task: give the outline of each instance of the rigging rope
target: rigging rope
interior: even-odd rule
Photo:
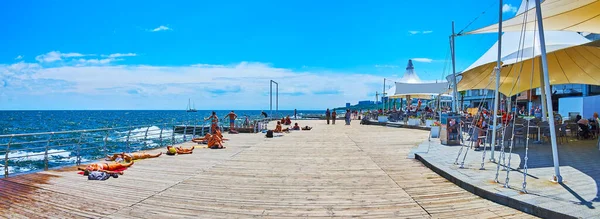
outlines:
[[[504,186],[508,187],[509,176],[510,170],[510,163],[512,156],[512,151],[514,143],[514,134],[515,130],[514,127],[516,120],[514,117],[513,121],[511,133],[511,140],[509,146],[509,156],[508,167],[506,164],[505,137],[507,128],[503,129],[502,136],[501,151],[497,165],[496,173],[494,181],[499,183],[498,176],[499,178],[499,171],[501,164],[507,172],[507,174]],[[515,86],[520,83],[520,79],[523,68],[524,63],[523,62],[523,54],[522,50],[524,50],[525,45],[526,27],[526,23],[528,18],[526,14],[523,18],[521,29],[520,36],[517,53],[517,63],[521,62],[520,65],[519,73],[517,77],[516,82],[511,88],[509,93],[509,97],[512,97]],[[507,127],[510,125],[506,123]]]
[[[529,141],[530,129],[529,129],[531,118],[527,123],[527,136],[525,148],[524,163],[523,179],[522,190],[520,190],[524,193],[527,193],[526,187],[527,185],[526,178],[527,180],[528,164],[528,157]],[[532,55],[535,56],[535,43],[536,41],[535,34],[537,30],[537,26],[534,26],[534,32],[533,30],[534,35],[533,44]],[[535,66],[534,61],[532,61],[532,70],[530,84],[530,90],[533,86],[533,77]],[[530,104],[531,100],[531,96],[533,95],[528,94],[528,101]],[[535,17],[533,21],[537,22],[537,17]],[[528,115],[529,117],[529,109],[527,109]]]

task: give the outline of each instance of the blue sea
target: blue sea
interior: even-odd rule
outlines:
[[[89,162],[103,157],[107,154],[142,150],[160,147],[192,139],[192,134],[180,134],[173,132],[173,127],[177,125],[202,126],[208,124],[203,119],[209,117],[212,111],[187,112],[182,110],[167,111],[163,110],[99,110],[95,111],[75,110],[63,111],[0,111],[0,137],[0,155],[0,173],[5,169],[11,174],[16,174],[42,170],[46,167],[51,168],[75,164],[78,160],[82,163]],[[262,118],[260,110],[235,110],[238,117],[236,123],[241,124],[247,116],[249,120]],[[323,114],[325,111],[317,111],[297,110],[298,117],[309,115]],[[275,118],[288,115],[293,116],[294,110],[280,110]],[[224,118],[230,111],[215,111],[220,118]],[[47,133],[41,134],[9,137],[13,134],[24,134],[27,133]],[[84,132],[67,132],[75,130],[93,130]],[[110,130],[97,130],[97,129],[115,128]],[[271,111],[265,111],[270,117]],[[50,133],[65,131],[68,133]],[[224,124],[226,119],[220,119]],[[197,136],[202,133],[198,130]]]

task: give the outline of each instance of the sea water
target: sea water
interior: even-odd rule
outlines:
[[[81,132],[73,133],[36,135],[12,138],[8,137],[0,138],[0,173],[7,163],[10,174],[41,170],[46,165],[44,161],[48,155],[48,167],[51,168],[75,164],[78,158],[80,162],[88,162],[102,157],[106,154],[150,149],[178,142],[185,140],[190,140],[192,136],[173,133],[173,125],[196,125],[200,126],[206,124],[205,119],[211,115],[212,111],[187,112],[183,110],[166,111],[162,110],[108,110],[86,111],[82,110],[70,111],[0,111],[0,135],[100,129],[107,128],[119,128],[114,130],[81,134]],[[246,116],[250,120],[262,118],[261,110],[235,110],[239,120],[245,120]],[[221,120],[223,125],[228,126],[228,118],[224,119],[230,111],[215,111]],[[316,111],[298,110],[297,113],[300,118],[304,115],[324,114],[324,111]],[[278,118],[289,115],[293,118],[294,110],[280,110],[278,114],[272,117]],[[8,155],[8,162],[6,162],[6,146],[9,141],[12,142]],[[40,142],[36,143],[19,144],[23,142]],[[270,117],[271,111],[265,111]],[[50,148],[46,156],[46,147]],[[48,139],[53,139],[49,145]]]

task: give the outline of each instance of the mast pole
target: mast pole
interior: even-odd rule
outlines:
[[[386,79],[384,78],[383,82],[383,86],[382,101],[382,110],[386,111],[385,110],[385,96],[386,92],[385,89],[385,85]]]
[[[557,145],[556,139],[556,135],[555,122],[553,112],[552,101],[551,97],[550,86],[548,69],[548,65],[544,32],[540,0],[535,0],[537,21],[539,32],[540,43],[541,53],[542,69],[544,77],[544,82],[542,85],[545,89],[547,91],[545,96],[548,113],[548,121],[550,129],[551,140],[553,160],[555,174],[553,178],[554,181],[560,183],[563,181],[562,177],[560,174],[559,161]]]
[[[498,41],[498,52],[497,65],[495,69],[496,73],[495,93],[494,98],[494,109],[492,115],[493,120],[492,137],[490,155],[490,162],[495,162],[494,152],[496,144],[496,137],[498,122],[497,116],[498,112],[499,104],[499,88],[501,68],[502,60],[501,61],[502,55],[501,51],[502,47],[502,26],[503,17],[502,19],[503,11],[503,0],[499,0],[499,18]]]
[[[458,113],[457,93],[457,80],[456,69],[455,50],[455,36],[456,38],[455,29],[455,24],[453,20],[452,22],[452,26],[451,45],[452,65],[453,77],[453,82],[452,80],[453,86],[453,111]]]

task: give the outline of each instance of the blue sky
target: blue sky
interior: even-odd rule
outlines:
[[[364,99],[374,99],[374,93],[381,90],[383,77],[396,79],[402,76],[408,59],[416,59],[415,70],[422,80],[438,80],[449,73],[448,64],[450,24],[453,19],[458,30],[462,29],[477,16],[486,11],[469,29],[486,26],[497,21],[498,3],[472,0],[450,1],[191,1],[21,1],[0,1],[0,98],[0,109],[184,109],[188,98],[192,98],[199,109],[263,109],[268,107],[268,80],[273,79],[280,83],[280,109],[316,109],[338,106]],[[496,35],[487,34],[461,37],[457,39],[457,71],[469,66],[495,42]],[[513,16],[521,1],[504,1],[515,8],[504,13],[505,18]]]

